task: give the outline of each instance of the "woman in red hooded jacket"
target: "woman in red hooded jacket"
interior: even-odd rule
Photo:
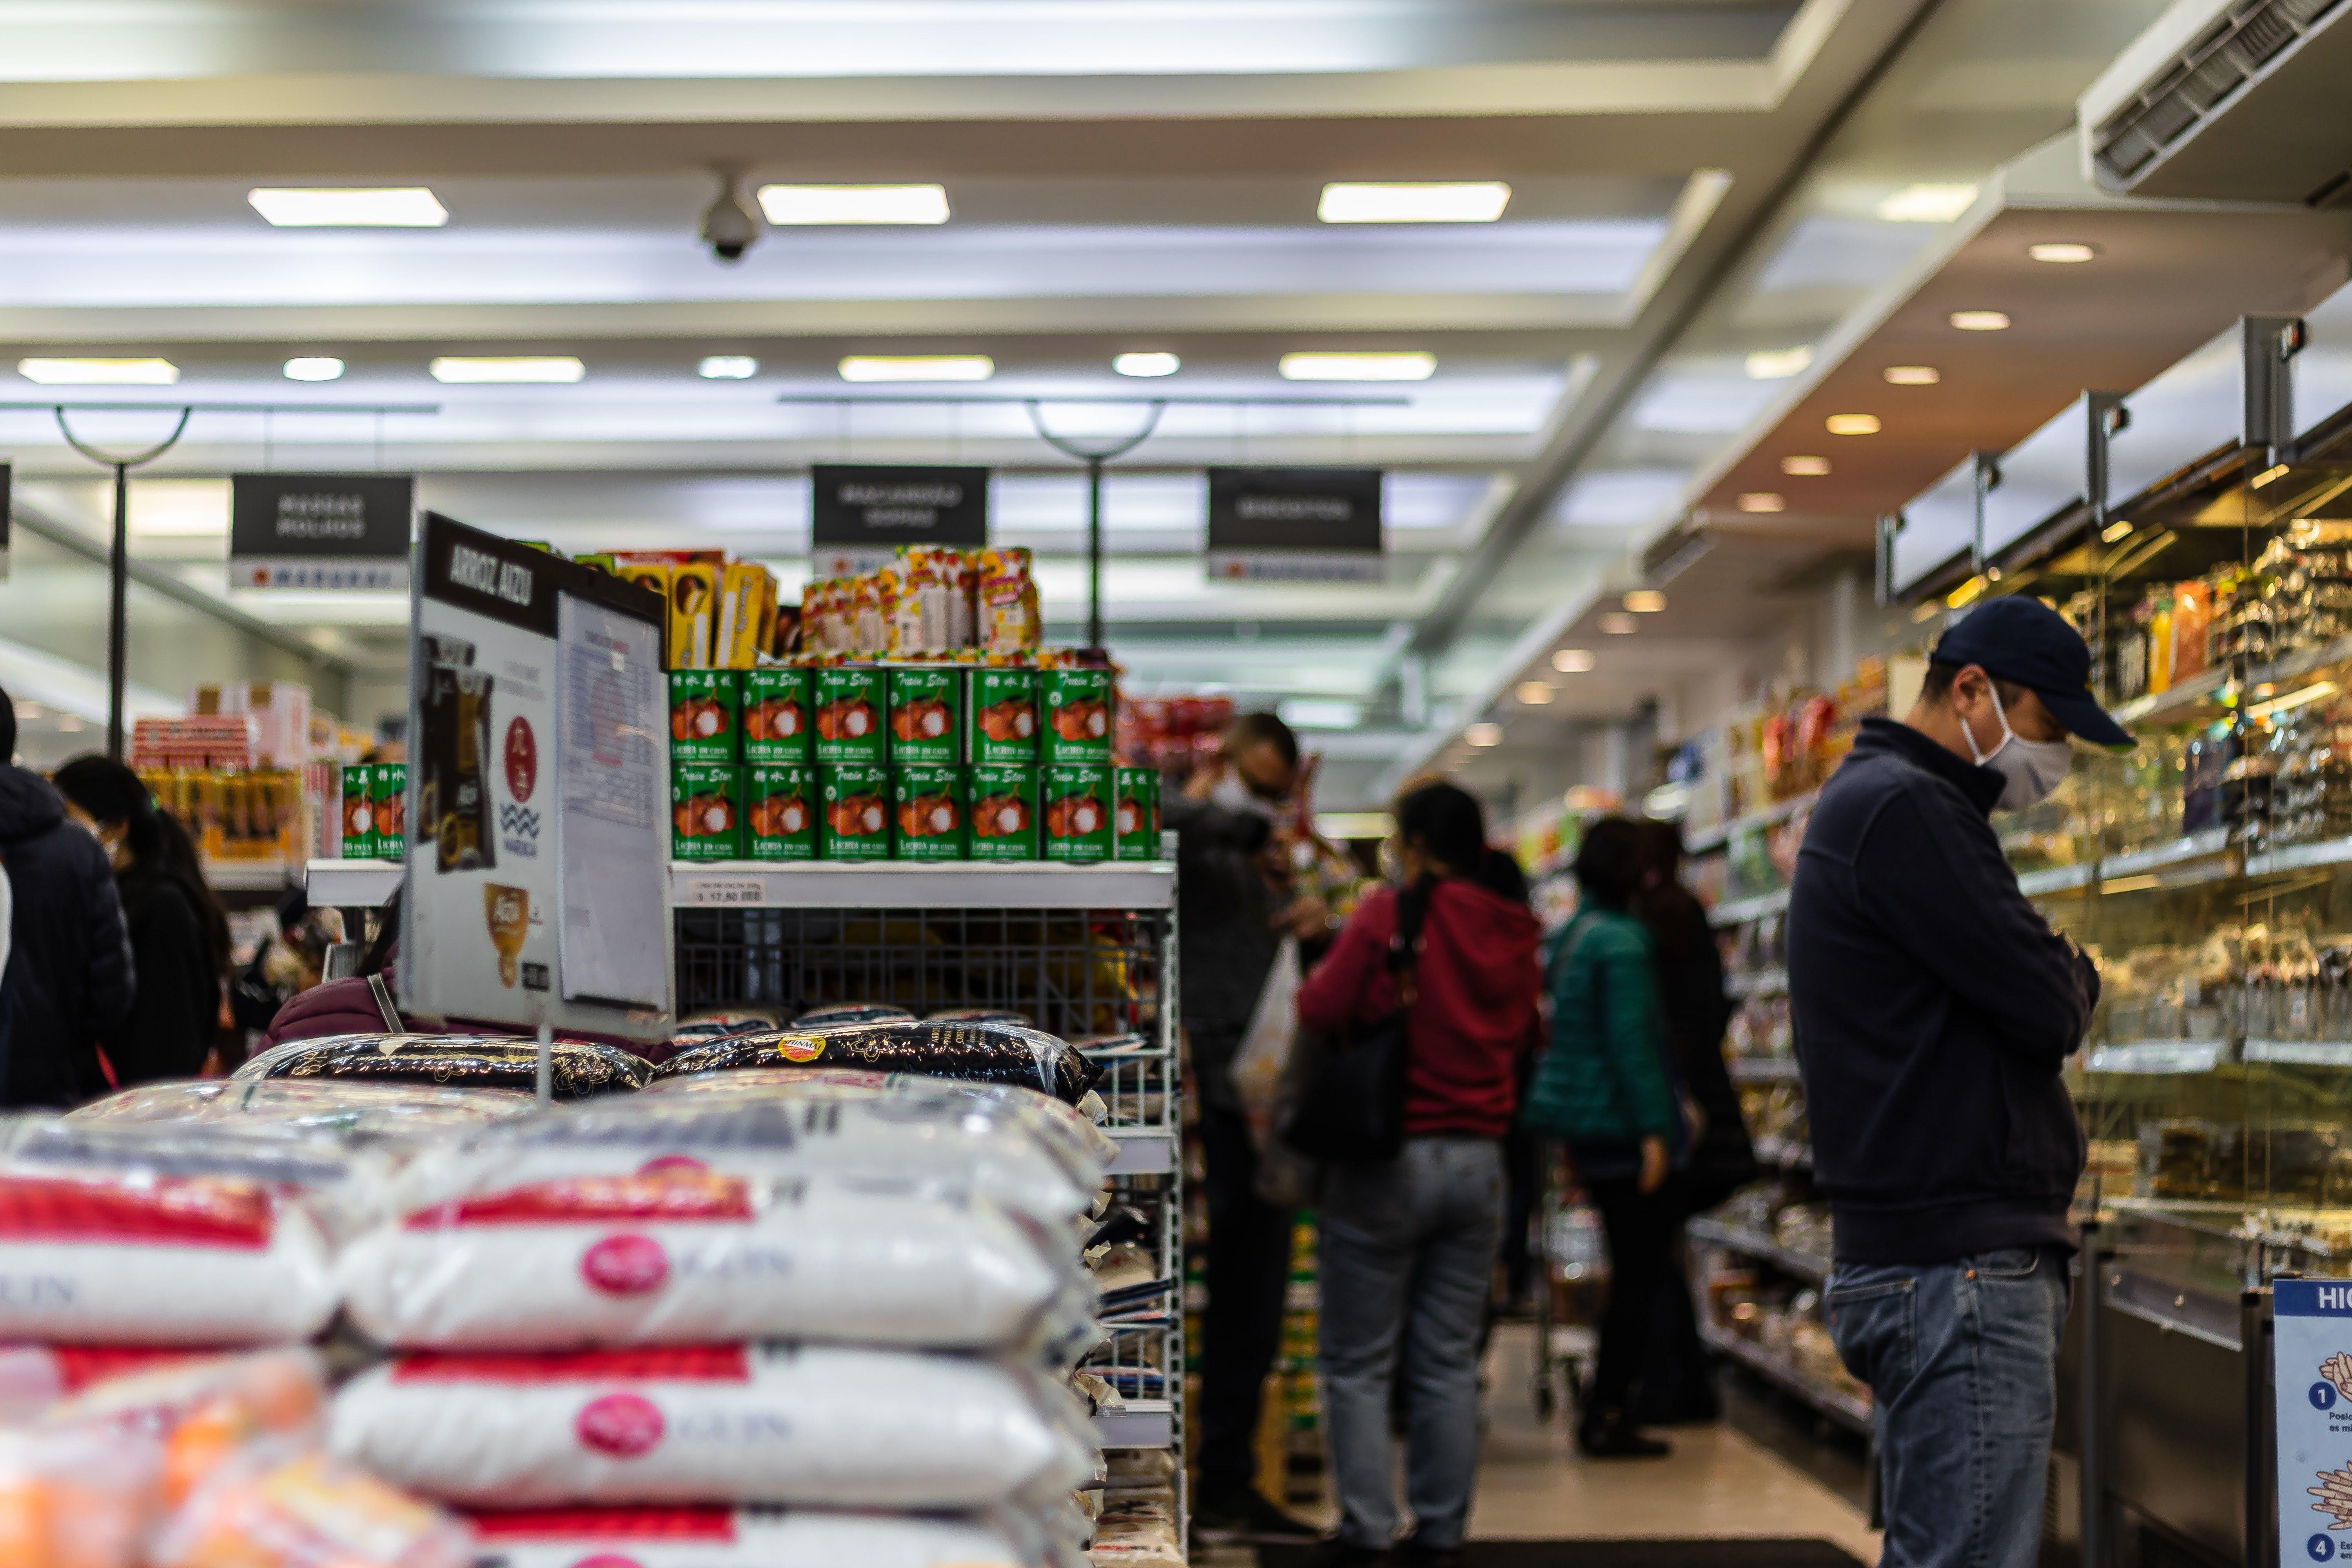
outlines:
[[[1504,1223],[1506,1182],[1503,1145],[1515,1112],[1518,1059],[1538,1041],[1538,928],[1516,865],[1486,845],[1483,814],[1475,798],[1448,784],[1428,784],[1405,795],[1395,812],[1406,891],[1384,888],[1367,897],[1297,997],[1301,1026],[1329,1034],[1380,1018],[1398,1005],[1397,982],[1386,964],[1402,897],[1423,901],[1421,936],[1412,960],[1403,1152],[1392,1162],[1333,1166],[1321,1205],[1321,1354],[1340,1526],[1318,1552],[1324,1563],[1372,1563],[1390,1552],[1397,1524],[1390,1421],[1391,1386],[1401,1356],[1405,1369],[1407,1492],[1417,1527],[1395,1550],[1402,1563],[1444,1565],[1457,1560],[1475,1478],[1477,1444],[1477,1357]]]

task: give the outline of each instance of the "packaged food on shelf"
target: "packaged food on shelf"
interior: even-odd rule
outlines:
[[[1045,1033],[1012,1025],[923,1021],[810,1026],[803,1023],[789,1030],[730,1037],[681,1054],[662,1065],[654,1077],[666,1079],[748,1067],[824,1066],[968,1079],[1037,1089],[1074,1104],[1099,1079],[1102,1070],[1068,1043]]]
[[[744,762],[758,763],[807,763],[813,761],[812,671],[802,666],[764,665],[739,672],[741,699],[742,754]]]
[[[989,547],[974,552],[972,564],[976,579],[975,642],[983,650],[1002,653],[1032,650],[1042,645],[1042,619],[1037,591],[1032,574],[1031,552],[1023,547]]]
[[[1116,725],[1114,682],[1108,668],[1071,664],[1040,670],[1044,745],[1041,759],[1047,764],[1108,764],[1112,759],[1112,744]]]
[[[1038,671],[1028,668],[977,668],[968,671],[964,712],[967,728],[966,760],[974,765],[1035,764],[1039,755]]]
[[[797,1013],[791,1021],[797,1026],[807,1027],[833,1025],[912,1021],[916,1016],[907,1009],[891,1005],[863,1002],[845,1002],[824,1005]]]
[[[842,665],[817,668],[813,673],[813,700],[814,704],[815,758],[819,763],[878,766],[887,760],[887,677],[879,666]]]
[[[653,1510],[497,1510],[478,1513],[470,1520],[478,1552],[504,1568],[582,1568],[585,1564],[656,1568],[1047,1568],[1047,1559],[1000,1526],[981,1518],[908,1516],[793,1509],[676,1508]]]
[[[1114,845],[1114,818],[1110,797],[1112,770],[1105,764],[1048,764],[1041,770],[1040,798],[1043,857],[1049,861],[1092,862],[1110,859]]]
[[[816,769],[804,763],[754,763],[746,768],[745,854],[753,860],[796,861],[814,859],[817,849],[818,784]]]
[[[163,1529],[151,1555],[151,1568],[465,1568],[473,1559],[470,1533],[453,1517],[383,1483],[367,1471],[312,1451],[287,1451],[258,1444],[229,1463]]]
[[[889,759],[894,764],[952,765],[962,761],[960,710],[964,695],[964,672],[950,665],[892,668],[887,672]]]
[[[355,1034],[290,1042],[270,1048],[247,1060],[231,1075],[233,1079],[321,1079],[535,1091],[539,1052],[535,1042],[498,1037]],[[648,1068],[640,1058],[619,1047],[593,1041],[558,1038],[551,1048],[552,1094],[559,1100],[635,1090],[647,1082]]]
[[[296,1133],[314,1133],[351,1143],[404,1152],[530,1112],[536,1107],[530,1095],[511,1089],[344,1079],[291,1078],[236,1078],[150,1084],[118,1091],[66,1113],[64,1121],[276,1126]]]
[[[1033,861],[1039,858],[1039,768],[1026,764],[982,764],[969,769],[968,783],[971,823],[971,851],[972,859],[985,861]]]
[[[744,857],[743,815],[745,771],[740,764],[677,763],[670,770],[672,802],[671,857],[679,860],[737,860]]]
[[[970,858],[965,770],[958,766],[907,764],[892,769],[895,820],[894,858],[905,860],[962,860]]]
[[[1121,766],[1115,769],[1113,821],[1116,858],[1122,860],[1156,860],[1161,858],[1160,775],[1157,768]]]
[[[670,754],[674,762],[724,764],[737,762],[740,754],[740,689],[736,670],[721,668],[681,668],[669,671],[670,728]]]
[[[887,859],[891,854],[890,770],[879,764],[821,764],[817,769],[821,799],[817,838],[819,858],[829,860]]]

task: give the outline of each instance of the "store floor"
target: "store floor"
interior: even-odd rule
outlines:
[[[1507,1325],[1498,1330],[1486,1368],[1486,1431],[1470,1533],[1474,1540],[1564,1540],[1619,1538],[1722,1539],[1809,1538],[1832,1542],[1866,1564],[1877,1561],[1879,1537],[1868,1526],[1858,1445],[1815,1439],[1809,1422],[1735,1373],[1727,1373],[1725,1419],[1715,1426],[1673,1428],[1674,1454],[1663,1461],[1593,1462],[1577,1456],[1566,1416],[1538,1424],[1528,1389],[1533,1331]],[[1230,1548],[1199,1552],[1195,1561],[1207,1568],[1255,1568],[1253,1551]],[[1318,1510],[1300,1510],[1328,1527],[1331,1514],[1328,1502]]]

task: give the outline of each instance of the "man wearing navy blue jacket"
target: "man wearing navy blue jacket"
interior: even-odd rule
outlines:
[[[1882,1568],[2031,1568],[2036,1561],[2055,1395],[2055,1359],[2071,1297],[2069,1207],[2084,1160],[2084,1134],[2060,1071],[2082,1038],[2099,991],[2095,967],[2021,895],[1988,816],[2044,799],[2068,770],[2071,734],[2102,747],[2131,742],[2093,698],[2084,642],[2053,609],[2021,595],[1982,604],[1942,637],[1917,703],[1904,721],[1865,719],[1852,753],[1822,791],[1799,856],[1789,913],[1789,985],[1819,1181],[1832,1206],[1835,1264],[1826,1300],[1831,1330],[1848,1369],[1874,1389],[1887,1527]]]

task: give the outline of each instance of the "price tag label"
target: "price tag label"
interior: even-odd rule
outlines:
[[[687,883],[687,902],[700,907],[737,907],[760,905],[765,900],[765,883],[758,879],[695,879]]]

